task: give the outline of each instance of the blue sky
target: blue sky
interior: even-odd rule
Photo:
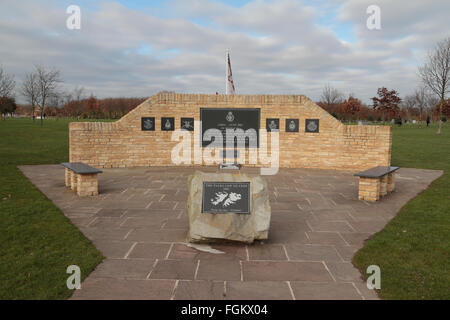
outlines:
[[[329,83],[335,86],[345,95],[352,93],[365,102],[375,95],[378,87],[383,86],[398,90],[402,96],[413,92],[420,84],[417,74],[417,68],[437,42],[449,36],[450,24],[448,17],[450,2],[446,0],[436,0],[431,3],[420,0],[409,0],[407,7],[401,1],[377,0],[381,12],[382,30],[368,30],[366,24],[368,6],[374,3],[370,0],[263,0],[245,1],[171,0],[167,1],[119,0],[114,1],[82,0],[1,0],[0,5],[0,42],[9,44],[0,48],[0,63],[7,72],[15,75],[18,86],[35,63],[59,69],[64,80],[60,90],[68,92],[79,86],[99,97],[114,96],[149,96],[161,90],[194,93],[212,93],[224,91],[225,50],[231,49],[234,82],[239,94],[305,94],[317,102],[324,86]],[[72,4],[80,5],[82,26],[80,30],[67,30],[66,25],[66,8]]]

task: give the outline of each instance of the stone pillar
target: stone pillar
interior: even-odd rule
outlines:
[[[395,187],[395,172],[393,172],[388,174],[387,183],[387,191],[388,193],[394,191]]]
[[[374,201],[375,201],[379,200],[380,196],[380,179],[376,178],[360,177],[359,184],[359,191],[358,196],[359,200]]]
[[[71,188],[71,170],[67,168],[65,168],[65,183],[66,187]]]
[[[98,183],[97,174],[78,174],[77,187],[77,192],[78,196],[94,196],[98,195]]]
[[[384,196],[388,193],[387,192],[388,176],[386,175],[385,175],[380,178],[380,197]]]
[[[76,192],[77,190],[77,174],[73,171],[72,170],[70,171],[71,175],[70,179],[71,183],[71,189]]]

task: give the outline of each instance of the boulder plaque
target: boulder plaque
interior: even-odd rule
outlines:
[[[189,228],[188,240],[192,242],[214,242],[222,240],[230,240],[250,243],[256,240],[267,239],[270,222],[271,211],[267,185],[266,181],[259,175],[249,175],[242,173],[206,173],[197,171],[188,178],[189,195],[188,200]]]

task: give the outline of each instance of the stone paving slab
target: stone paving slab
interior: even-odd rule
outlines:
[[[272,212],[271,225],[268,241],[258,241],[251,245],[232,243],[212,244],[211,248],[222,253],[212,253],[204,249],[192,247],[185,242],[188,229],[187,200],[187,177],[194,172],[195,168],[165,167],[104,169],[99,176],[99,195],[95,197],[81,198],[64,186],[64,168],[59,165],[20,166],[22,171],[93,243],[107,258],[82,282],[82,289],[74,292],[72,299],[250,299],[379,299],[374,291],[367,288],[359,272],[351,263],[354,253],[363,246],[366,240],[385,226],[405,203],[422,191],[435,179],[441,175],[442,171],[402,168],[397,172],[396,191],[375,203],[357,200],[358,179],[350,172],[310,169],[280,169],[276,176],[267,176]],[[243,168],[248,173],[259,173],[255,168]],[[216,172],[216,168],[199,168],[208,172]]]

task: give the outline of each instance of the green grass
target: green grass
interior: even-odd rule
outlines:
[[[42,129],[37,119],[34,123],[29,119],[8,119],[0,122],[0,299],[66,299],[73,293],[66,286],[67,276],[66,267],[73,264],[80,266],[83,280],[103,258],[101,254],[63,214],[60,210],[27,179],[16,166],[23,164],[33,164],[58,163],[68,160],[68,121],[64,119],[54,120],[46,120]]]
[[[450,170],[450,128],[444,127],[440,136],[436,134],[436,126],[428,128],[420,128],[416,126],[393,127],[392,165],[396,166],[444,170],[444,175],[432,183],[431,187],[406,204],[391,222],[381,231],[371,238],[355,256],[353,262],[364,276],[367,265],[380,265],[381,273],[381,289],[378,293],[382,299],[450,299]]]

